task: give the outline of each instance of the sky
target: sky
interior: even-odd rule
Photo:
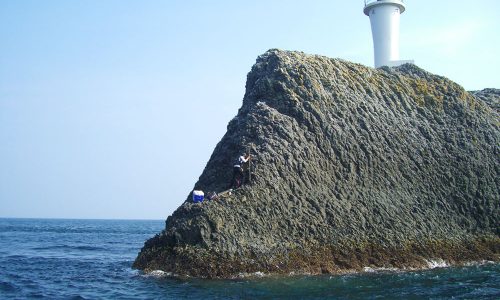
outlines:
[[[256,0],[250,1],[154,0],[73,0],[0,0],[0,217],[120,219],[164,219],[183,203],[201,174],[215,146],[225,133],[228,122],[235,116],[244,96],[246,76],[257,57],[272,48],[301,51],[373,66],[373,53],[369,18],[363,14],[364,1],[310,0]],[[496,0],[460,1],[406,0],[406,10],[401,17],[401,59],[413,59],[417,65],[433,73],[447,77],[470,90],[500,87],[500,33],[500,2]]]

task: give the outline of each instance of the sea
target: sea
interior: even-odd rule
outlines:
[[[269,276],[263,273],[257,273],[250,277],[244,277],[228,280],[214,280],[171,277],[162,272],[146,274],[130,268],[145,240],[162,230],[165,221],[157,220],[86,220],[53,219],[0,219],[0,299],[217,299],[500,299],[500,265],[489,262],[477,263],[462,267],[448,267],[438,262],[432,269],[413,271],[364,269],[361,273],[332,276]]]

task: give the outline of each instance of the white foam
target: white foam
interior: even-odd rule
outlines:
[[[265,273],[258,271],[259,272],[255,272],[253,275],[257,277],[264,277],[265,275]]]
[[[445,260],[438,258],[440,259],[432,260],[426,260],[426,262],[428,266],[429,269],[440,268],[444,268],[449,266],[449,264],[444,261]]]
[[[146,277],[150,277],[161,278],[165,277],[172,276],[172,274],[171,272],[167,272],[160,270],[154,270],[150,272],[149,272],[146,274],[143,275]]]
[[[401,271],[401,269],[395,268],[376,267],[364,267],[363,270],[363,272],[369,273],[384,272],[394,272]]]
[[[480,266],[488,264],[492,264],[496,263],[493,261],[483,260],[481,261],[471,261],[464,264],[464,266],[470,267],[471,266]]]
[[[249,273],[243,272],[245,273],[240,273],[236,276],[232,278],[246,278],[257,277],[261,278],[266,276],[267,275],[263,272],[258,271],[253,273]]]

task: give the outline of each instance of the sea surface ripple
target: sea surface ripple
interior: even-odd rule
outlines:
[[[257,276],[228,280],[183,279],[169,277],[161,272],[146,275],[130,268],[145,240],[160,231],[164,225],[164,221],[136,220],[76,220],[54,219],[0,219],[0,299],[29,299],[33,298],[62,299],[351,299],[500,299],[500,265],[492,263],[475,264],[465,267],[436,268],[424,271],[366,270],[362,273],[338,276],[299,276],[281,277]]]

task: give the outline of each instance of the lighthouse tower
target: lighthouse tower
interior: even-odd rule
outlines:
[[[405,10],[405,5],[403,0],[365,0],[364,14],[369,16],[371,25],[374,50],[374,60],[376,68],[387,66],[391,67],[401,65],[405,63],[414,63],[410,60],[399,60],[399,34],[400,16]]]

